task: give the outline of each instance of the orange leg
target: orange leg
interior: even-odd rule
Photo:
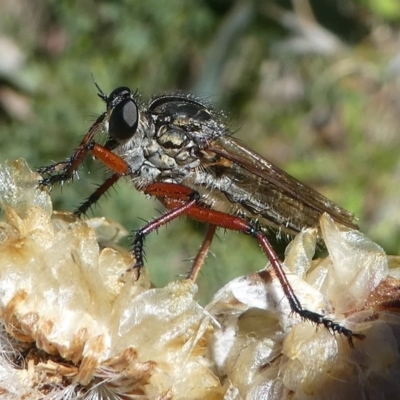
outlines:
[[[213,237],[214,237],[216,229],[216,225],[209,225],[206,235],[200,248],[194,260],[191,268],[186,278],[193,280],[191,281],[196,281],[202,266],[209,251]]]
[[[65,161],[37,169],[39,173],[46,176],[41,182],[42,185],[49,185],[71,179],[87,155],[91,153],[104,164],[114,172],[103,184],[99,186],[93,194],[79,206],[75,213],[78,215],[84,214],[110,187],[116,183],[121,176],[129,174],[130,170],[126,162],[120,157],[114,154],[109,148],[100,145],[94,142],[95,135],[100,131],[102,123],[106,114],[102,114],[91,127],[71,157]]]

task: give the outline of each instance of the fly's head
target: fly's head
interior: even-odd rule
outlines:
[[[96,85],[99,90],[98,96],[105,102],[106,106],[102,128],[107,134],[108,138],[105,147],[124,160],[129,167],[131,177],[139,177],[142,175],[147,175],[147,181],[151,182],[159,174],[158,170],[154,169],[151,165],[144,167],[146,163],[146,150],[149,146],[151,141],[148,137],[149,133],[148,119],[145,111],[143,107],[139,107],[139,95],[126,86],[122,86],[114,89],[108,96]]]
[[[131,91],[128,87],[119,87],[112,91],[109,96],[106,95],[102,92],[99,93],[99,97],[105,101],[107,109],[106,113],[108,126],[107,129],[109,135],[111,139],[118,143],[124,143],[130,140],[135,134],[138,128],[139,120],[139,111],[136,98],[135,99],[136,94]]]

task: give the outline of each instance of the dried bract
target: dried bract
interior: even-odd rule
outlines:
[[[288,248],[284,265],[289,281],[303,306],[339,322],[353,331],[367,337],[363,340],[355,336],[353,349],[345,337],[302,320],[292,312],[279,281],[268,270],[235,279],[217,292],[205,309],[195,301],[196,285],[189,280],[173,282],[161,289],[153,288],[145,269],[137,282],[132,272],[126,272],[132,261],[129,253],[98,245],[95,233],[88,224],[68,213],[54,212],[47,192],[37,185],[38,176],[30,171],[23,160],[0,165],[0,203],[6,218],[0,225],[0,397],[6,399],[119,399],[134,398],[157,399],[300,399],[395,399],[400,394],[400,258],[386,256],[381,248],[358,231],[338,225],[327,214],[321,218],[321,232],[330,255],[323,260],[313,260],[317,233],[310,228],[298,234]]]
[[[86,223],[67,213],[51,213],[51,204],[48,194],[37,186],[38,175],[32,173],[23,161],[4,164],[0,170],[0,201],[7,218],[1,225],[0,306],[3,323],[8,333],[3,330],[1,337],[0,378],[0,393],[8,399],[41,398],[67,399],[77,397],[118,399],[128,395],[142,395],[146,398],[179,399],[222,398],[221,382],[214,374],[211,361],[205,358],[208,338],[211,332],[210,319],[193,298],[198,288],[189,280],[173,282],[163,289],[152,289],[147,273],[143,273],[137,282],[132,273],[125,273],[131,262],[131,255],[106,248],[100,251],[93,231]]]

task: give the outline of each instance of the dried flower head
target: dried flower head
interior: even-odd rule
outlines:
[[[323,260],[313,260],[316,232],[307,229],[297,236],[286,251],[285,268],[291,283],[304,307],[328,315],[356,332],[366,335],[365,340],[356,340],[354,349],[340,336],[301,320],[290,312],[290,307],[272,273],[266,270],[233,280],[220,290],[205,308],[195,301],[196,285],[188,280],[172,282],[164,288],[152,288],[147,272],[136,281],[126,270],[131,262],[130,253],[99,245],[92,227],[68,213],[53,212],[48,192],[38,187],[38,176],[31,172],[23,160],[0,165],[0,203],[7,220],[0,225],[0,397],[6,399],[239,399],[394,399],[400,394],[400,369],[399,350],[400,258],[387,257],[381,248],[359,232],[338,226],[325,214],[321,220],[321,230],[330,255]]]

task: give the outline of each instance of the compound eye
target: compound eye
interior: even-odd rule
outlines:
[[[122,142],[127,140],[131,138],[135,133],[137,129],[138,125],[138,108],[134,100],[131,97],[123,99],[119,98],[119,102],[113,106],[109,120],[109,135],[117,141]]]
[[[106,103],[107,101],[107,107],[110,109],[114,108],[119,103],[123,100],[126,99],[131,98],[132,92],[130,88],[123,86],[117,88],[113,90],[107,98]]]

